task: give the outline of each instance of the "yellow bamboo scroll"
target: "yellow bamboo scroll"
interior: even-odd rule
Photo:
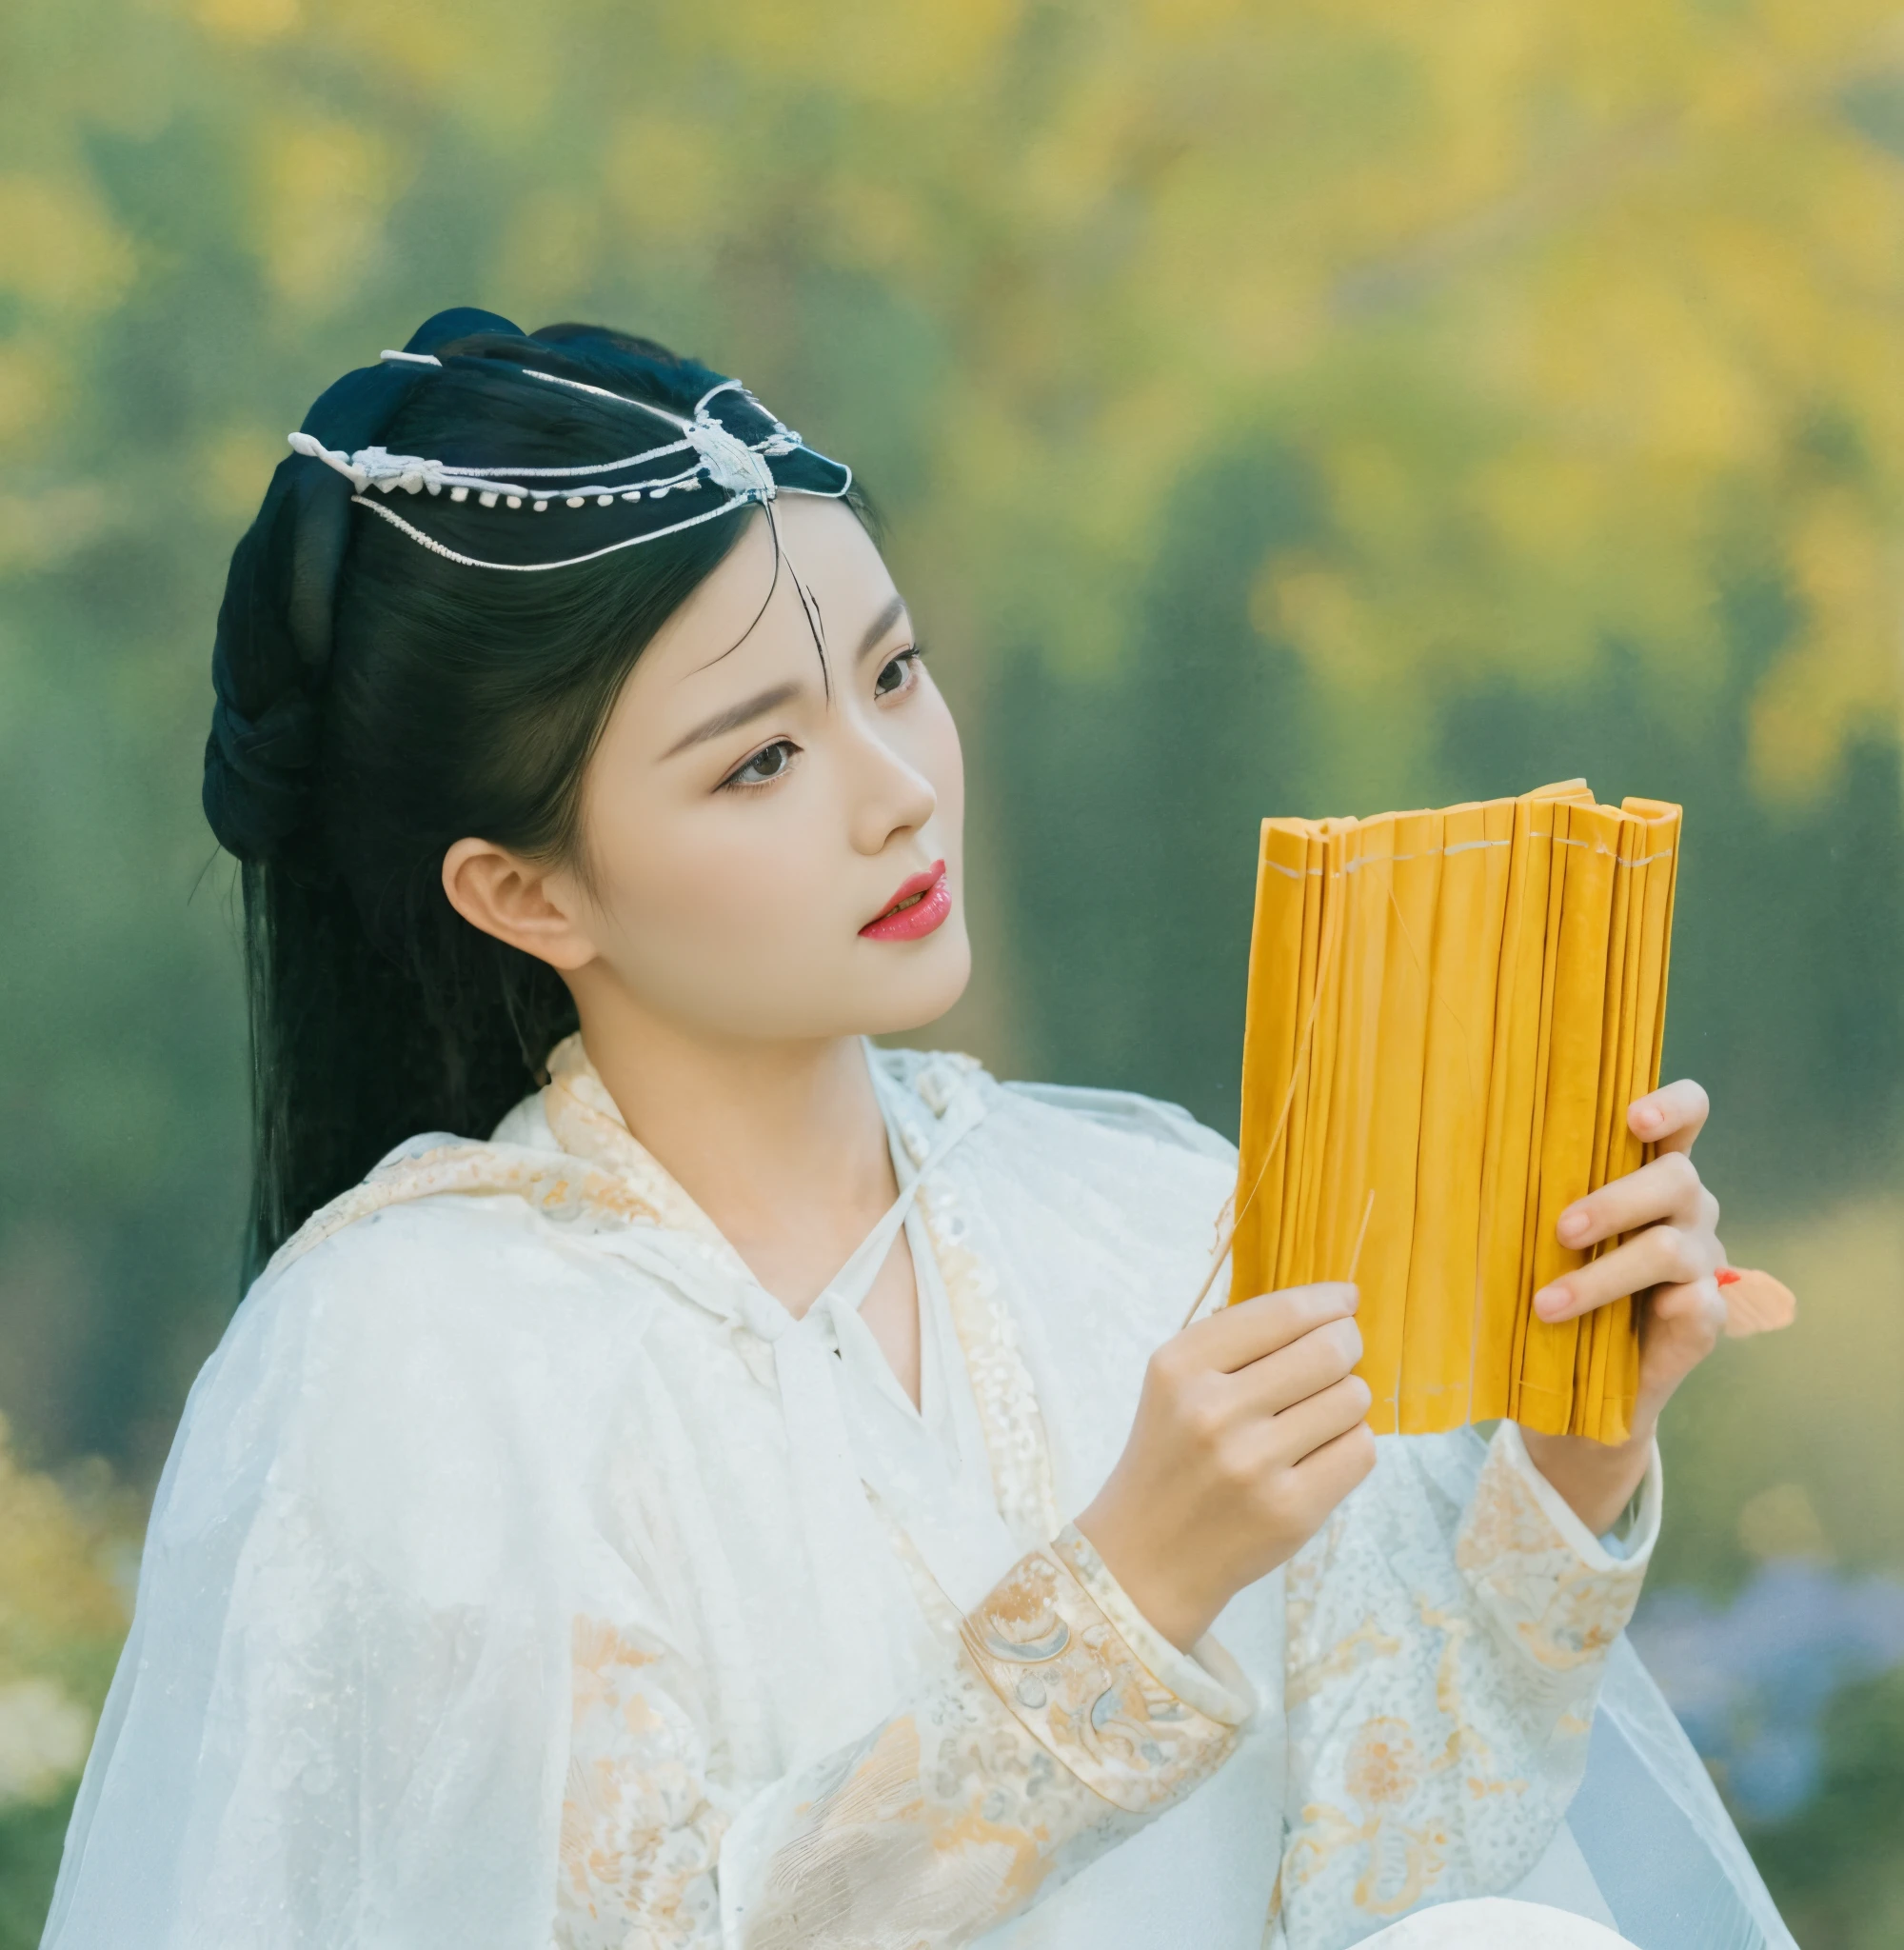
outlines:
[[[1577,1197],[1636,1167],[1649,1154],[1627,1130],[1626,1106],[1657,1084],[1681,809],[1646,799],[1601,806],[1579,779],[1504,800],[1371,818],[1263,822],[1251,961],[1230,1298],[1352,1274],[1361,1285],[1362,1372],[1376,1397],[1369,1422],[1378,1432],[1431,1432],[1509,1414],[1531,1428],[1621,1441],[1629,1430],[1638,1367],[1638,1316],[1629,1301],[1557,1324],[1533,1314],[1532,1293],[1589,1257],[1559,1245],[1555,1221]]]

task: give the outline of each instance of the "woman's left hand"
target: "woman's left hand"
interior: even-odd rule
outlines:
[[[1677,1081],[1632,1104],[1627,1119],[1632,1133],[1658,1148],[1651,1163],[1576,1202],[1561,1214],[1557,1228],[1561,1244],[1579,1250],[1623,1233],[1634,1237],[1544,1287],[1535,1295],[1536,1312],[1546,1321],[1566,1321],[1629,1295],[1644,1295],[1639,1375],[1631,1433],[1625,1443],[1605,1446],[1587,1438],[1523,1433],[1531,1458],[1597,1535],[1615,1521],[1644,1476],[1659,1414],[1680,1383],[1712,1351],[1724,1329],[1726,1309],[1715,1276],[1727,1261],[1716,1232],[1719,1204],[1704,1185],[1689,1154],[1709,1114],[1708,1095],[1696,1082]]]

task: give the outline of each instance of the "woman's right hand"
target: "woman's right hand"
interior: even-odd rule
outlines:
[[[1133,1429],[1118,1464],[1077,1524],[1142,1615],[1181,1650],[1194,1645],[1234,1594],[1290,1559],[1375,1464],[1375,1440],[1364,1419],[1373,1398],[1367,1384],[1351,1371],[1362,1353],[1354,1285],[1333,1282],[1282,1290],[1221,1309],[1164,1343],[1150,1359]]]

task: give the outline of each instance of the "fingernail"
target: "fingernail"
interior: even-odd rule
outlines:
[[[1574,1210],[1563,1214],[1557,1224],[1557,1232],[1563,1242],[1573,1243],[1581,1239],[1591,1229],[1590,1215],[1582,1210]]]
[[[1663,1121],[1661,1114],[1656,1107],[1648,1106],[1637,1113],[1636,1122],[1641,1128],[1649,1130],[1657,1128]]]
[[[1563,1311],[1569,1296],[1564,1286],[1556,1284],[1539,1289],[1535,1295],[1533,1303],[1536,1312],[1542,1320],[1551,1321]]]

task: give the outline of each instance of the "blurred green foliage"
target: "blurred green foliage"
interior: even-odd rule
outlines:
[[[1009,651],[987,782],[1004,809],[1020,1001],[1032,1046],[1058,1070],[1181,1098],[1208,1122],[1234,1131],[1258,816],[1264,807],[1317,814],[1493,796],[1581,772],[1612,803],[1630,791],[1683,801],[1688,829],[1676,914],[1666,1072],[1700,1077],[1717,1106],[1700,1155],[1708,1177],[1749,1213],[1789,1213],[1849,1184],[1884,1183],[1894,1159],[1904,1047],[1904,810],[1895,741],[1880,726],[1859,726],[1828,776],[1800,802],[1770,802],[1753,784],[1750,712],[1760,679],[1792,647],[1802,614],[1770,532],[1716,537],[1710,572],[1719,655],[1697,682],[1665,649],[1610,632],[1589,663],[1555,681],[1506,668],[1446,678],[1399,729],[1368,706],[1346,714],[1300,647],[1251,620],[1251,579],[1285,551],[1328,552],[1333,513],[1319,468],[1271,428],[1194,469],[1160,508],[1160,548],[1136,600],[1127,658],[1114,669],[1054,674],[1032,645]],[[1388,748],[1373,784],[1361,784],[1371,742]]]
[[[1896,1227],[1856,1230],[1896,1180],[1904,1047],[1904,825],[1899,795],[1899,489],[1904,459],[1904,40],[1875,0],[1739,0],[1662,10],[1636,0],[1248,5],[1223,0],[729,1],[689,10],[648,0],[77,0],[0,14],[0,1400],[30,1457],[109,1456],[127,1481],[151,1481],[189,1379],[231,1307],[245,1162],[231,888],[195,809],[210,630],[226,557],[308,400],[446,304],[627,325],[707,356],[863,471],[890,517],[892,555],[965,726],[976,785],[971,885],[982,973],[942,1033],[1007,1069],[1153,1089],[1232,1122],[1256,818],[1446,802],[1584,771],[1600,793],[1678,797],[1689,808],[1668,1060],[1715,1090],[1708,1172],[1764,1254],[1854,1283],[1779,1393],[1779,1356],[1699,1377],[1675,1436],[1675,1523],[1658,1577],[1738,1578],[1737,1509],[1781,1472],[1808,1482],[1844,1555],[1904,1565],[1904,1514],[1848,1510],[1895,1450],[1896,1339],[1841,1400],[1838,1380],[1904,1270]],[[1820,1863],[1875,1860],[1882,1832],[1856,1810],[1766,1861],[1818,1920],[1809,1948],[1866,1942],[1815,1890]],[[30,1798],[0,1819],[0,1943],[29,1940],[58,1823]],[[1879,1244],[1848,1260],[1801,1225],[1815,1208]]]
[[[1889,1950],[1904,1940],[1904,1857],[1895,1844],[1904,1828],[1904,1774],[1896,1761],[1904,1742],[1904,1667],[1846,1688],[1832,1701],[1826,1723],[1826,1748],[1831,1758],[1821,1788],[1803,1813],[1775,1829],[1746,1833],[1768,1881],[1779,1890],[1788,1921],[1802,1945],[1846,1945],[1848,1950]],[[1869,1838],[1871,1844],[1854,1853],[1845,1848],[1846,1835]]]

